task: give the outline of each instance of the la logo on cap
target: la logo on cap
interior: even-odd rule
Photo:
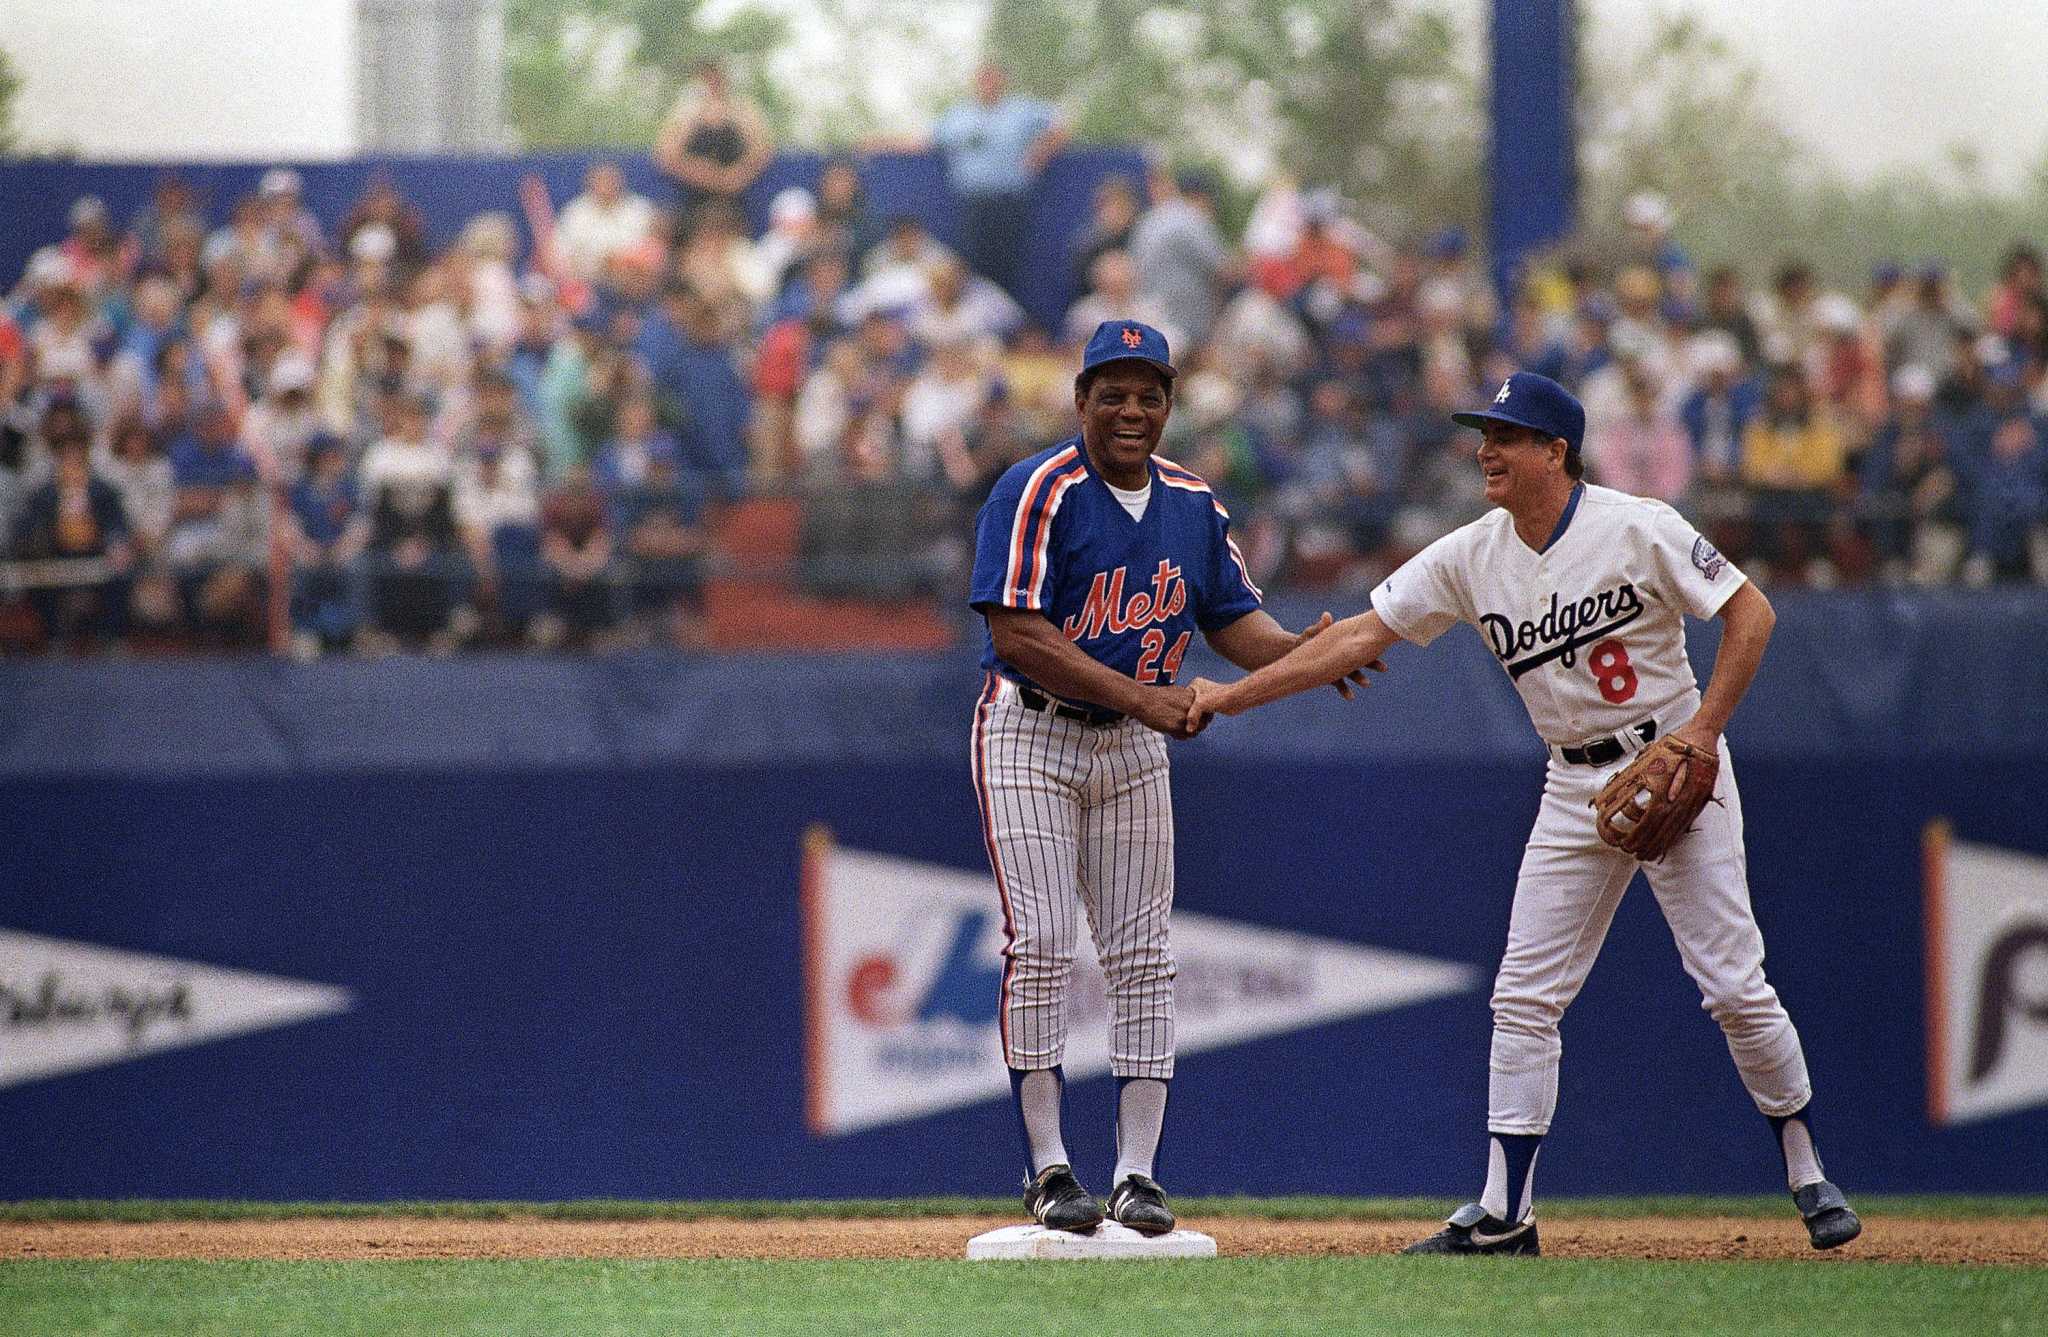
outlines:
[[[1505,380],[1494,398],[1493,403],[1500,404],[1507,402],[1511,398],[1512,378]]]
[[[1135,328],[1125,327],[1120,335],[1125,346],[1136,349],[1143,343],[1142,335]]]

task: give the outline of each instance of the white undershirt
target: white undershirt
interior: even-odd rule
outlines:
[[[1153,486],[1149,480],[1142,488],[1134,490],[1126,490],[1107,483],[1105,478],[1105,485],[1134,520],[1142,520]]]

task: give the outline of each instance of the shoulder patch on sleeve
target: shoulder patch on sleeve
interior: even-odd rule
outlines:
[[[1691,553],[1692,562],[1709,582],[1716,580],[1726,567],[1726,560],[1706,537],[1700,536],[1694,542]]]

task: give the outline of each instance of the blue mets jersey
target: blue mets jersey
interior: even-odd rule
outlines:
[[[1262,597],[1228,531],[1228,515],[1201,477],[1167,459],[1152,457],[1152,491],[1143,518],[1134,520],[1094,470],[1078,435],[1019,463],[1003,474],[980,512],[970,602],[978,609],[999,607],[1040,611],[1090,657],[1145,684],[1172,684],[1194,631],[1218,630],[1260,606]],[[999,657],[989,636],[982,659],[983,667],[1025,685],[1039,686]]]

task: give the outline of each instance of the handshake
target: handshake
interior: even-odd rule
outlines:
[[[1255,696],[1244,689],[1248,678],[1228,685],[1197,676],[1189,685],[1164,687],[1147,693],[1147,708],[1137,713],[1140,722],[1175,739],[1190,739],[1204,730],[1217,714],[1236,715],[1261,701],[1314,685],[1313,680]],[[1328,683],[1347,701],[1354,696],[1354,688],[1369,685],[1363,669],[1352,669]],[[1326,611],[1318,621],[1291,638],[1290,650],[1310,641],[1332,625],[1332,616]],[[1384,662],[1376,658],[1364,667],[1380,672],[1386,671]],[[1256,660],[1244,667],[1259,667]]]

